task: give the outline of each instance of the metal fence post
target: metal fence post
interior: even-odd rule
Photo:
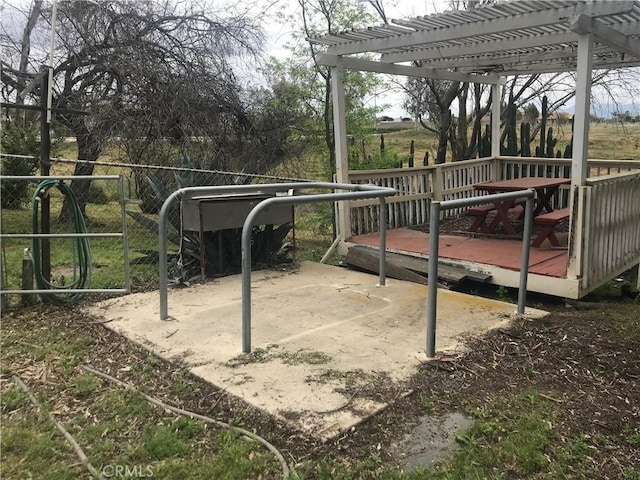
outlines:
[[[435,358],[436,325],[437,299],[438,271],[439,228],[440,226],[440,201],[432,201],[430,211],[429,248],[428,283],[427,306],[427,331],[426,350],[428,358]]]
[[[518,305],[517,310],[518,314],[523,315],[525,311],[528,270],[529,260],[533,218],[534,200],[534,196],[526,197],[522,250],[520,276],[518,296]]]
[[[379,197],[380,207],[379,235],[380,235],[379,241],[380,245],[379,252],[379,286],[385,286],[386,282],[386,237],[387,205],[384,195]]]

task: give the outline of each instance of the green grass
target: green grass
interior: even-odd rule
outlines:
[[[556,431],[556,419],[559,415],[557,404],[541,398],[534,390],[510,397],[491,398],[484,403],[474,404],[472,398],[468,407],[469,412],[475,419],[474,425],[456,435],[457,448],[450,458],[431,467],[406,472],[385,466],[380,460],[373,457],[366,461],[346,467],[338,462],[329,460],[308,462],[298,468],[296,473],[298,479],[342,479],[347,480],[364,478],[397,479],[463,480],[513,478],[566,478],[569,472],[589,473],[585,462],[589,452],[581,438],[562,444]],[[431,408],[431,399],[425,397],[426,407]]]
[[[123,240],[119,238],[94,238],[89,240],[92,258],[92,288],[124,288],[124,263]],[[119,202],[110,200],[107,204],[88,204],[86,208],[88,220],[86,229],[91,233],[118,233],[123,231]],[[72,241],[67,239],[51,239],[51,264],[53,281],[60,285],[69,285],[73,280],[73,272],[74,266]],[[31,249],[33,243],[28,239],[3,239],[4,261],[8,289],[19,289],[21,284],[22,269],[25,248]],[[157,237],[127,217],[129,261],[145,256],[137,252],[143,250],[157,251],[158,246]],[[2,233],[28,233],[32,231],[32,209],[26,207],[18,210],[2,210]],[[149,265],[131,265],[131,275],[135,284],[142,284],[157,281],[157,264]],[[52,222],[51,231],[55,233],[69,233],[69,225],[65,222],[60,224],[57,220],[63,200],[58,191],[51,194],[51,214]],[[138,210],[137,206],[130,205],[127,209]]]
[[[36,411],[22,390],[8,380],[1,384],[2,435],[0,441],[3,454],[1,473],[3,479],[73,479],[87,477],[87,472],[47,416],[48,411],[61,421],[85,452],[96,469],[109,474],[111,468],[126,468],[152,473],[154,478],[231,478],[236,479],[257,478],[262,474],[274,479],[280,468],[272,454],[260,445],[228,431],[201,421],[175,415],[152,404],[140,394],[124,389],[80,368],[79,364],[89,362],[94,354],[92,340],[89,335],[63,328],[56,322],[45,322],[48,309],[43,306],[31,308],[32,327],[22,329],[15,323],[4,331],[2,339],[3,367],[7,369],[31,365],[34,372],[46,371],[48,381],[43,383],[36,378],[27,382],[41,405],[41,411]],[[146,378],[135,375],[139,382],[149,382],[147,387],[153,395],[156,358],[149,354],[140,371],[149,370]],[[174,393],[180,395],[194,383],[185,374],[178,375]]]
[[[323,203],[312,205],[304,205],[296,208],[296,222],[295,226],[296,246],[295,259],[298,261],[319,261],[327,251],[333,240],[332,214],[331,211],[332,205],[329,203]],[[334,255],[332,262],[336,263],[338,259]]]
[[[65,314],[63,310],[37,305],[3,322],[2,350],[4,377],[13,372],[40,372],[47,381],[33,377],[25,378],[42,406],[40,412],[33,408],[26,395],[8,379],[0,384],[0,403],[3,427],[0,446],[3,452],[2,479],[73,479],[86,477],[86,472],[46,415],[51,411],[72,434],[98,470],[118,466],[151,470],[155,478],[278,478],[279,467],[272,455],[261,446],[234,433],[200,421],[174,415],[149,403],[141,394],[124,389],[80,368],[94,358],[98,340],[82,325],[53,321]],[[508,395],[468,398],[462,409],[475,420],[471,427],[456,433],[457,448],[448,458],[430,468],[406,472],[386,463],[384,455],[374,453],[364,460],[352,461],[338,455],[323,456],[313,455],[295,466],[292,479],[431,479],[438,480],[519,478],[526,479],[593,478],[595,444],[614,451],[616,445],[640,446],[640,435],[632,424],[625,430],[594,439],[579,432],[567,433],[564,423],[571,405],[552,401],[532,389]],[[140,390],[155,396],[164,371],[157,356],[149,354],[132,358],[128,364],[113,364],[113,369],[127,371]],[[607,320],[617,332],[637,332],[640,316],[640,302],[608,303],[582,313]],[[355,370],[346,374],[327,370],[325,376],[310,381],[341,380],[346,390],[361,389],[363,384],[388,383],[387,379]],[[185,395],[193,396],[199,387],[198,382],[182,369],[172,374],[172,384],[163,392],[178,399]],[[426,413],[437,415],[437,399],[424,393],[417,398]],[[300,362],[316,361],[316,351],[297,351],[281,360]],[[620,478],[635,480],[639,474],[636,467],[623,466]]]
[[[613,160],[640,159],[640,125],[631,125],[623,127],[617,124],[601,123],[602,124],[590,124],[588,157],[592,159],[609,159]],[[409,154],[411,140],[415,141],[415,166],[422,166],[425,153],[428,151],[431,165],[437,151],[437,139],[435,135],[422,129],[415,131],[410,128],[397,131],[379,131],[385,136],[385,146],[387,150],[397,153],[400,158],[406,159]],[[560,126],[553,125],[554,137],[559,139],[555,149],[563,151],[571,138],[571,128],[569,124]],[[371,136],[366,141],[367,151],[377,151],[379,147],[379,136]]]

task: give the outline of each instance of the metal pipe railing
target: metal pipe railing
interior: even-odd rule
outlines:
[[[264,200],[256,205],[247,216],[242,232],[242,276],[243,280],[242,293],[243,317],[243,352],[248,353],[251,349],[251,340],[250,327],[251,323],[250,276],[251,257],[250,248],[250,233],[256,217],[260,211],[272,204],[297,204],[372,198],[380,198],[380,218],[384,221],[380,221],[380,286],[385,284],[386,223],[385,222],[387,205],[384,197],[397,194],[395,189],[371,185],[330,183],[326,182],[298,182],[289,183],[231,186],[186,187],[173,192],[165,201],[160,211],[159,218],[159,278],[160,300],[160,320],[166,320],[168,316],[168,308],[167,289],[168,283],[167,260],[167,218],[170,207],[178,198],[192,198],[199,195],[215,195],[227,193],[241,194],[259,192],[286,192],[290,190],[315,189],[346,190],[346,192],[274,197]]]
[[[0,181],[17,181],[38,182],[46,180],[57,180],[61,181],[78,180],[92,181],[97,180],[107,180],[118,181],[123,228],[123,232],[99,233],[0,233],[0,242],[4,239],[53,239],[96,238],[123,238],[125,288],[110,288],[46,289],[19,290],[15,289],[8,290],[0,289],[0,295],[59,294],[125,294],[130,293],[130,278],[127,252],[128,248],[126,234],[126,217],[124,209],[123,180],[121,175],[62,175],[50,176],[36,175],[32,176],[0,175]]]
[[[533,204],[536,194],[535,190],[523,190],[513,192],[493,194],[446,201],[435,201],[431,202],[429,238],[429,260],[427,306],[427,327],[426,350],[428,358],[435,358],[436,330],[437,300],[438,259],[440,220],[440,213],[445,210],[510,200],[526,199],[523,238],[517,312],[521,315],[525,313],[526,293],[531,236],[533,220]]]

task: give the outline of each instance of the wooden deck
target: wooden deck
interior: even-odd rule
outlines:
[[[518,240],[486,238],[474,238],[470,236],[444,235],[440,234],[439,253],[440,260],[447,259],[472,262],[482,265],[488,265],[516,271],[520,271],[522,241]],[[566,278],[568,257],[566,249],[553,249],[548,246],[548,241],[544,242],[541,248],[530,248],[529,273],[556,278]],[[429,234],[421,231],[405,228],[395,228],[387,231],[387,248],[393,251],[423,255],[429,255]],[[379,247],[379,233],[370,233],[351,237],[348,242],[375,247]],[[566,234],[557,234],[562,243],[566,245]]]

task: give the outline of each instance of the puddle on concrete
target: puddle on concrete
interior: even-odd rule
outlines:
[[[394,445],[394,449],[403,466],[406,471],[413,470],[420,467],[429,467],[438,461],[446,459],[456,447],[455,436],[458,431],[470,427],[474,420],[459,413],[451,413],[436,417],[424,416],[419,421],[401,441]]]

